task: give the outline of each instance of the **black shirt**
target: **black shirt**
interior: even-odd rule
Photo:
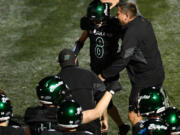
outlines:
[[[127,69],[130,80],[133,87],[143,87],[141,88],[162,84],[162,83],[164,79],[164,71],[161,59],[160,53],[158,47],[157,42],[151,23],[146,19],[141,16],[139,16],[130,22],[123,28],[125,32],[124,37],[123,35],[121,50],[113,64],[107,68],[102,72],[103,77],[106,78],[110,77],[118,73],[125,68]]]
[[[0,135],[25,135],[24,129],[22,128],[16,128],[8,126],[9,127],[4,127],[0,126]]]
[[[16,118],[12,117],[9,121],[8,126],[16,128],[20,128],[21,126],[21,124],[16,121],[18,120],[12,120]]]
[[[68,132],[54,131],[46,131],[41,134],[42,135],[95,135],[87,131],[80,131],[72,132]]]
[[[34,135],[39,134],[43,131],[45,131],[51,129],[55,129],[57,125],[56,115],[57,109],[55,107],[53,108],[42,106],[37,106],[35,107],[31,107],[27,108],[26,112],[25,113],[25,117],[24,115],[25,122],[29,127],[31,131],[31,134]]]
[[[71,90],[71,93],[73,97],[81,106],[83,110],[93,109],[95,107],[96,103],[95,101],[99,100],[104,94],[105,90],[106,90],[104,85],[98,78],[95,74],[95,73],[89,71],[78,67],[76,66],[70,66],[63,68],[59,74],[58,74]],[[100,132],[100,124],[99,120],[96,120],[92,122],[87,124],[82,125],[78,127],[78,130],[83,131],[89,131],[94,133],[96,132]]]
[[[103,25],[99,27],[93,23],[87,17],[83,17],[81,20],[81,28],[88,31],[88,36],[90,40],[90,65],[92,70],[97,74],[101,73],[101,71],[111,64],[115,57],[117,53],[119,45],[118,44],[119,39],[122,35],[121,26],[117,18],[113,17],[111,17],[103,21]]]

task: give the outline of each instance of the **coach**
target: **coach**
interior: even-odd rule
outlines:
[[[123,35],[121,50],[117,58],[110,67],[106,68],[99,77],[101,80],[105,80],[107,78],[115,75],[121,71],[126,68],[129,76],[132,87],[131,93],[129,99],[129,111],[128,115],[131,122],[133,126],[133,130],[135,130],[139,127],[142,117],[137,114],[137,107],[136,105],[137,101],[137,97],[140,89],[154,86],[161,87],[164,79],[164,71],[160,54],[158,47],[156,38],[151,24],[148,20],[141,16],[137,16],[137,10],[135,5],[131,3],[122,3],[118,5],[117,17],[122,25],[125,32],[124,37]]]
[[[95,73],[89,71],[81,68],[78,66],[77,65],[77,58],[73,52],[69,49],[63,49],[59,54],[58,60],[62,69],[58,75],[59,76],[61,77],[63,81],[67,84],[73,97],[81,106],[83,110],[87,110],[92,109],[95,107],[96,103],[96,101],[100,100],[100,99],[104,94],[106,89],[104,83],[99,79]],[[101,128],[100,121],[101,120],[97,119],[96,120],[90,123],[82,125],[79,126],[77,130],[80,131],[89,131],[96,135],[102,134],[101,133]],[[105,124],[107,128],[107,120],[104,124]],[[104,115],[107,116],[107,115],[108,114]],[[105,119],[107,118],[106,116]]]

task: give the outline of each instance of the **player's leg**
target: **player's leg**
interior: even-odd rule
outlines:
[[[112,101],[112,99],[108,107],[108,113],[116,124],[117,126],[118,124],[118,128],[119,127],[124,124],[120,116],[117,108],[116,109],[116,105],[115,107],[113,103]]]
[[[142,116],[140,116],[137,112],[137,104],[138,94],[140,90],[140,88],[133,88],[131,91],[131,93],[129,99],[129,110],[128,117],[130,121],[133,128],[132,127],[132,131],[133,135],[137,134],[136,133],[136,131],[138,131],[141,127],[141,123],[143,119]]]
[[[117,108],[115,108],[117,107],[113,104],[112,99],[108,107],[108,113],[119,128],[119,135],[126,135],[130,128],[130,126],[126,124],[124,124],[124,122],[122,120]],[[115,80],[111,81],[105,82],[106,87],[108,88],[106,89],[117,89],[121,90],[122,88],[122,87],[118,81],[118,80],[113,81]],[[117,79],[119,79],[119,75],[117,76],[113,77]],[[112,77],[111,79],[113,79]]]
[[[119,133],[117,134],[122,135],[126,135],[130,128],[130,126],[124,123],[123,120],[122,120],[117,108],[115,108],[117,107],[113,104],[112,99],[108,107],[108,113],[111,117],[114,122],[115,122],[119,129]]]

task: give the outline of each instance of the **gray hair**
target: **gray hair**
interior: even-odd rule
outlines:
[[[129,14],[131,18],[136,16],[137,14],[137,9],[135,4],[128,2],[120,2],[118,5],[119,8],[121,8],[121,11],[124,13]]]

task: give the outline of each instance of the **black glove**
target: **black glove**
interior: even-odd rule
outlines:
[[[81,41],[76,41],[74,45],[72,51],[75,53],[76,57],[79,53],[79,52],[83,46],[85,44],[80,42]]]
[[[111,94],[114,94],[119,91],[123,89],[122,88],[121,84],[117,81],[113,81],[109,82],[105,82],[106,88]]]

